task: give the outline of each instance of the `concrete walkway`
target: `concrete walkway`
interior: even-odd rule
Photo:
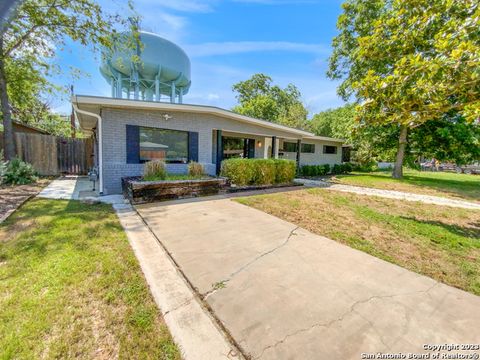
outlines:
[[[81,191],[90,191],[92,188],[92,184],[87,177],[75,176],[66,176],[54,180],[45,188],[39,193],[38,197],[50,199],[79,200]]]
[[[262,212],[239,204],[229,199],[212,200],[169,203],[138,207],[138,211],[162,243],[191,283],[202,296],[214,314],[246,355],[254,359],[362,359],[362,353],[424,353],[423,344],[466,343],[480,344],[480,297],[442,284],[305,230]]]
[[[304,184],[305,186],[316,187],[321,187],[330,190],[353,193],[363,195],[375,196],[393,199],[397,199],[446,206],[469,209],[480,209],[480,204],[466,201],[458,200],[442,197],[418,194],[390,190],[386,190],[371,188],[331,183],[319,180],[303,179],[295,179],[296,182]]]

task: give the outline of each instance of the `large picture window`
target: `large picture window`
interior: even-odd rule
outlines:
[[[168,163],[188,163],[189,156],[188,151],[188,132],[173,130],[153,128],[144,127],[140,127],[140,161],[145,162],[153,160],[162,160]]]

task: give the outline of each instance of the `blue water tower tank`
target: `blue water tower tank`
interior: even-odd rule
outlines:
[[[135,50],[124,46],[116,46],[116,50],[104,54],[100,70],[102,74],[111,86],[112,97],[119,98],[131,98],[150,101],[162,101],[166,96],[171,103],[182,103],[184,95],[188,93],[191,83],[191,68],[190,61],[186,53],[177,45],[153,33],[139,31],[139,43]],[[140,61],[132,61],[137,54]],[[126,32],[125,36],[133,36]]]

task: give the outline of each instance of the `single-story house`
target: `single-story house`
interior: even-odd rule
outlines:
[[[257,158],[281,158],[295,160],[300,165],[340,164],[342,160],[342,148],[343,140],[316,136],[309,132],[246,116],[212,106],[180,104],[138,100],[76,95],[72,97],[72,103],[79,123],[82,130],[93,135],[95,142],[95,161],[99,174],[99,191],[103,194],[114,194],[121,193],[121,177],[142,176],[144,163],[154,159],[162,159],[167,163],[167,171],[174,173],[186,173],[188,161],[196,161],[202,164],[210,175],[218,174],[222,160],[232,157]]]

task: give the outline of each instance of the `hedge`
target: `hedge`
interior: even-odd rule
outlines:
[[[302,166],[300,171],[302,176],[320,176],[327,175],[330,171],[330,166],[329,164],[326,164],[322,165],[306,165]]]
[[[336,164],[331,168],[329,164],[319,165],[305,165],[301,167],[300,172],[302,176],[311,177],[319,176],[323,176],[329,174],[329,173],[334,174],[344,174],[352,172],[353,166],[349,163],[345,163],[343,164]]]
[[[292,183],[296,173],[296,166],[295,162],[291,160],[275,159],[242,159],[236,158],[224,160],[221,167],[221,176],[228,178],[230,182],[238,186],[257,185],[287,184]]]

